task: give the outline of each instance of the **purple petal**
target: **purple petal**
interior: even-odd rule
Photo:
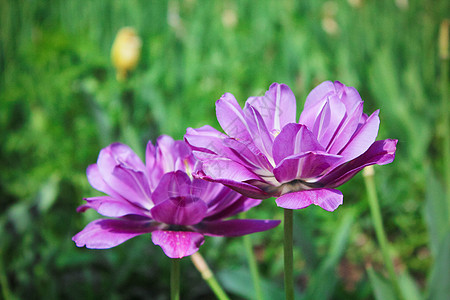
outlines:
[[[159,165],[162,169],[164,173],[175,171],[175,164],[177,157],[175,151],[175,142],[172,137],[165,135],[161,135],[157,140],[156,160]]]
[[[374,164],[382,165],[390,163],[394,160],[396,148],[397,140],[386,139],[388,140],[384,140],[376,141],[364,154],[334,169],[319,180],[319,184],[329,187],[336,187],[341,185],[350,179],[365,167]]]
[[[118,143],[114,143],[101,151],[108,152],[114,160],[114,165],[120,164],[129,169],[137,171],[145,171],[145,166],[141,160],[134,152],[130,147],[124,144]]]
[[[171,258],[181,258],[187,256],[189,256],[198,251],[199,247],[203,244],[204,238],[202,234],[197,232],[181,231],[163,231],[159,230],[152,233],[152,240],[155,245],[159,245],[163,250],[166,255]]]
[[[146,148],[146,165],[149,182],[150,187],[153,191],[156,187],[163,174],[163,171],[162,166],[160,166],[156,160],[156,158],[157,152],[151,141],[149,141]]]
[[[354,107],[353,111],[347,111],[347,115],[345,120],[336,132],[334,137],[330,143],[327,148],[327,152],[334,154],[339,153],[343,147],[347,144],[351,137],[353,136],[357,129],[361,120],[363,112],[363,102],[361,101]]]
[[[252,137],[252,141],[261,152],[270,160],[272,159],[272,149],[274,134],[269,131],[266,126],[262,117],[258,111],[252,106],[247,103],[245,109],[246,119],[248,124],[251,129],[250,133]]]
[[[327,99],[325,105],[320,113],[317,117],[314,124],[313,128],[311,128],[313,134],[317,139],[320,144],[324,147],[327,147],[335,133],[335,132],[339,127],[344,118],[346,113],[345,106],[337,96],[338,95],[330,95]]]
[[[323,102],[329,94],[334,93],[336,89],[335,90],[335,85],[330,81],[325,81],[320,84],[311,91],[308,95],[305,102],[304,106],[304,110],[310,109],[311,107],[316,106],[318,102]]]
[[[211,236],[222,236],[233,237],[245,235],[253,233],[265,231],[273,228],[280,224],[280,220],[260,220],[238,219],[231,220],[209,222],[204,222],[195,227],[196,229],[205,234]]]
[[[111,219],[99,219],[88,224],[82,231],[75,235],[72,239],[78,247],[86,246],[87,248],[96,249],[106,249],[114,247],[136,236],[154,231],[157,228],[149,222],[141,222],[125,220],[121,219],[117,220]]]
[[[305,181],[310,181],[324,174],[328,170],[336,165],[342,158],[342,156],[329,154],[324,152],[320,153],[316,152],[309,152],[291,156],[283,160],[273,171],[276,179],[281,183],[289,182],[295,179],[301,179]]]
[[[362,100],[360,95],[357,90],[353,87],[348,87],[338,81],[335,81],[334,84],[336,92],[339,97],[346,107],[346,111],[349,112],[353,110],[355,106],[357,106]]]
[[[139,163],[135,161],[139,158],[132,152],[130,148],[121,144],[112,144],[112,145],[101,150],[97,161],[98,169],[103,179],[110,187],[124,198],[135,204],[147,209],[151,208],[152,204],[150,198],[151,193],[148,184],[145,167],[142,162]]]
[[[232,151],[233,155],[229,155],[226,157],[245,166],[250,169],[257,169],[270,170],[273,168],[266,156],[258,151],[252,151],[249,147],[249,145],[246,145],[234,139],[228,138],[223,140],[223,144],[231,151]]]
[[[262,200],[258,200],[246,197],[238,194],[239,197],[232,202],[224,203],[225,202],[220,202],[221,205],[217,206],[208,216],[208,217],[203,220],[207,221],[214,221],[228,218],[233,216],[237,214],[248,210],[251,208],[261,204]],[[235,191],[232,192],[237,194]]]
[[[274,160],[277,165],[285,158],[292,155],[299,154],[304,152],[313,151],[324,151],[325,149],[321,146],[313,135],[306,126],[300,124],[294,123],[290,123],[283,127],[282,131],[280,133],[275,139],[273,147],[273,154]]]
[[[161,203],[169,199],[174,197],[185,196],[191,195],[191,188],[192,182],[188,175],[180,170],[175,172],[171,172],[164,174],[159,183],[157,187],[154,191],[152,195],[152,199],[155,204]]]
[[[348,144],[341,150],[340,155],[344,156],[345,160],[348,161],[353,159],[364,153],[374,142],[378,134],[378,132],[380,121],[378,116],[379,110],[376,110],[359,129],[350,140]]]
[[[77,212],[83,212],[90,208],[94,209],[99,213],[105,216],[110,217],[121,217],[127,215],[139,215],[143,216],[150,217],[149,211],[144,210],[140,207],[134,205],[127,201],[123,200],[118,200],[108,196],[99,196],[101,197],[84,198],[88,203],[77,208]]]
[[[234,161],[227,159],[216,159],[212,160],[204,161],[202,167],[204,173],[209,177],[215,179],[226,179],[235,181],[240,182],[248,180],[261,180],[259,176],[249,170],[240,164]]]
[[[212,127],[208,125],[195,129],[191,128],[187,128],[184,138],[189,145],[190,145],[192,149],[201,151],[209,153],[219,154],[225,157],[228,151],[223,145],[223,139],[227,138],[227,136]]]
[[[177,196],[166,200],[152,208],[151,213],[154,219],[159,222],[172,225],[193,225],[198,223],[202,221],[206,214],[207,210],[207,204],[200,199],[190,196]]]
[[[230,179],[226,179],[214,178],[207,176],[202,170],[197,173],[193,175],[201,179],[217,183],[220,183],[245,196],[250,198],[261,199],[265,199],[271,197],[271,195],[265,192],[261,189],[251,184],[245,182],[241,182]]]
[[[225,93],[216,103],[216,111],[217,119],[222,128],[229,136],[240,140],[251,141],[251,137],[249,133],[249,129],[244,116],[242,109],[237,102],[234,96],[229,93]]]
[[[276,200],[277,206],[288,209],[301,209],[313,204],[317,205],[324,209],[328,211],[334,211],[337,207],[343,203],[343,196],[341,192],[337,190],[331,189],[314,189],[310,190],[305,190],[286,194],[280,197]]]
[[[124,201],[128,201],[109,186],[103,179],[101,175],[97,164],[91,164],[93,165],[89,165],[86,171],[87,178],[92,187],[99,191],[107,194],[113,197],[113,198],[120,199]]]
[[[277,133],[288,123],[292,123],[296,121],[296,100],[294,95],[290,88],[286,84],[273,83],[263,97],[250,97],[247,101],[247,105],[253,106],[259,113],[262,117],[267,128],[270,132]]]

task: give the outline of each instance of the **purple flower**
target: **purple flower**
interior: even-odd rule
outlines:
[[[232,94],[226,93],[216,103],[217,118],[226,135],[207,125],[197,129],[188,128],[185,139],[191,147],[195,156],[202,161],[202,169],[194,175],[210,181],[222,183],[249,197],[263,199],[275,196],[278,206],[291,209],[300,209],[315,204],[329,211],[333,211],[342,203],[343,197],[341,192],[334,189],[347,181],[366,166],[374,164],[384,165],[393,161],[395,154],[397,140],[385,140],[375,141],[378,131],[379,123],[378,110],[368,117],[363,111],[363,102],[358,92],[352,87],[348,87],[339,82],[326,81],[318,86],[308,95],[298,123],[296,121],[296,99],[289,87],[283,84],[273,83],[263,97],[250,97],[242,110]]]
[[[73,237],[77,246],[98,249],[104,249],[116,246],[131,238],[146,233],[152,233],[152,240],[154,244],[161,246],[166,255],[172,258],[180,258],[195,253],[204,242],[204,235],[215,236],[239,236],[270,229],[278,225],[280,221],[239,219],[223,220],[259,204],[261,200],[249,199],[222,185],[190,177],[190,173],[194,170],[196,161],[185,141],[174,141],[170,136],[160,136],[155,147],[149,141],[146,151],[146,165],[126,144],[114,143],[101,150],[96,164],[90,165],[87,169],[88,180],[94,188],[109,195],[84,199],[88,202],[78,208],[79,213],[91,208],[103,215],[115,219],[99,219],[90,223],[80,232]]]

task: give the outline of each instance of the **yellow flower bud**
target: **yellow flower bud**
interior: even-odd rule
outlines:
[[[140,56],[142,43],[134,28],[128,27],[124,27],[118,32],[114,41],[111,52],[111,57],[113,64],[116,69],[117,75],[117,80],[122,81],[126,79],[127,73],[135,68],[139,60]]]

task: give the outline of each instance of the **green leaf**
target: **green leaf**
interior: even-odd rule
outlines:
[[[391,285],[387,282],[387,280],[375,272],[372,268],[373,267],[369,267],[367,270],[369,278],[375,297],[376,300],[396,300],[395,294],[393,289]]]
[[[430,238],[430,248],[433,256],[436,257],[438,250],[445,236],[449,231],[449,218],[444,189],[432,171],[428,169],[427,174],[427,184],[425,208],[425,218],[428,227]]]
[[[435,257],[435,259],[428,284],[428,295],[427,299],[432,300],[446,300],[450,294],[450,233],[448,230],[446,235],[439,248]]]
[[[312,275],[311,281],[308,287],[304,299],[326,299],[330,298],[334,290],[337,280],[336,275],[334,271],[342,256],[345,251],[350,235],[352,225],[354,221],[354,210],[348,210],[344,215],[331,242],[329,252],[325,260],[320,265],[317,271],[315,271]]]
[[[224,289],[234,294],[247,299],[254,299],[255,293],[250,273],[247,269],[241,268],[242,269],[230,270],[225,270],[218,272],[217,276]],[[284,299],[284,289],[272,281],[268,281],[261,278],[261,286],[263,294],[265,295],[265,299]],[[296,298],[301,296],[296,292]]]
[[[416,283],[409,273],[407,272],[403,272],[403,273],[398,275],[398,278],[401,291],[403,295],[404,299],[411,300],[418,300],[423,299],[423,298],[418,287]]]

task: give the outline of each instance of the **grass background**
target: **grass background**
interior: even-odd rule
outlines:
[[[154,246],[146,234],[110,250],[78,249],[70,238],[98,215],[94,211],[78,215],[75,210],[84,197],[99,195],[88,185],[84,168],[95,162],[100,149],[115,141],[127,143],[139,154],[143,153],[146,142],[164,133],[181,140],[186,128],[209,124],[218,128],[213,103],[225,92],[232,92],[242,105],[250,95],[262,95],[273,81],[287,83],[296,94],[299,113],[308,92],[323,80],[336,80],[357,88],[365,101],[365,113],[381,108],[380,138],[398,138],[397,158],[392,164],[374,169],[385,227],[402,287],[409,299],[444,299],[449,295],[450,243],[448,191],[444,174],[450,167],[444,157],[444,143],[448,143],[448,60],[439,59],[438,38],[440,22],[449,17],[450,2],[409,0],[295,1],[108,1],[70,0],[62,1],[0,0],[0,287],[4,299],[168,299],[169,261],[158,247]],[[298,297],[304,299],[389,299],[390,290],[371,221],[362,175],[358,175],[342,187],[346,203],[332,214],[315,207],[295,212],[295,274]],[[201,251],[233,299],[251,299],[253,294],[242,239],[208,238]],[[252,236],[268,299],[282,299],[282,232],[282,227]],[[116,33],[122,26],[134,26],[143,41],[141,62],[125,83],[118,83],[110,59],[110,49]],[[188,259],[182,261],[182,299],[203,299],[214,297]],[[282,218],[282,212],[269,200],[247,214],[255,218]]]

